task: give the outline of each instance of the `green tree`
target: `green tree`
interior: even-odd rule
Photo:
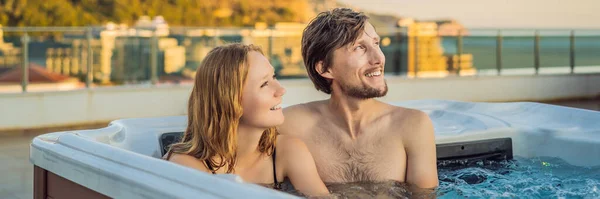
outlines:
[[[302,22],[306,10],[307,0],[0,0],[0,24],[7,26],[77,26],[100,25],[109,21],[120,23],[133,24],[140,16],[145,15],[151,16],[162,15],[171,26],[251,26],[256,22],[266,22],[270,24],[278,22]]]

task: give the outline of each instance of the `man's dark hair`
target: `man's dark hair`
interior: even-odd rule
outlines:
[[[331,95],[331,82],[320,75],[316,68],[319,61],[323,61],[323,72],[327,70],[331,65],[333,60],[333,53],[335,50],[353,42],[363,33],[365,24],[368,17],[361,12],[357,12],[347,8],[337,8],[330,11],[322,12],[318,14],[316,18],[312,20],[304,30],[302,38],[302,44],[301,49],[304,62],[308,75],[317,89]]]

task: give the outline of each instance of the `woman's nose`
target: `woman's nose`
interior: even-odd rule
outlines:
[[[278,87],[275,93],[276,98],[277,97],[280,97],[284,95],[286,93],[286,89],[282,86],[281,87],[281,83],[280,85],[278,81]]]

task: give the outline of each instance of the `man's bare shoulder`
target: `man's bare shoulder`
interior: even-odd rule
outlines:
[[[427,113],[416,109],[400,108],[404,110],[403,114],[394,115],[397,117],[401,117],[403,122],[398,125],[402,125],[396,127],[401,130],[398,135],[400,136],[406,150],[408,154],[417,154],[426,153],[426,151],[431,150],[435,151],[435,136],[434,127],[432,121],[429,117]],[[435,157],[435,152],[433,152],[433,157]]]
[[[301,153],[308,152],[308,150],[306,147],[305,143],[298,138],[297,138],[293,136],[285,135],[278,135],[277,138],[277,151],[278,155],[280,154],[284,154],[283,157],[293,158],[297,153]]]
[[[291,115],[295,116],[300,115],[307,115],[318,111],[325,103],[325,101],[312,101],[314,102],[303,103],[290,106],[287,107],[283,109],[283,112],[285,116]]]
[[[398,129],[404,129],[400,131],[403,137],[410,136],[408,137],[417,136],[422,132],[428,133],[429,131],[433,132],[433,125],[431,120],[427,113],[420,110],[403,107],[391,105],[389,105],[391,110],[390,116],[394,122],[392,127]]]
[[[296,135],[300,134],[308,127],[315,123],[320,115],[323,106],[324,106],[325,101],[315,101],[313,102],[293,105],[285,108],[284,107],[283,111],[285,118],[284,123],[278,127],[279,133],[283,134],[287,134]]]
[[[402,121],[395,125],[396,129],[400,129],[397,135],[398,135],[402,141],[406,154],[407,159],[406,182],[422,188],[430,188],[438,186],[438,179],[436,165],[436,151],[434,127],[432,122],[427,113],[419,110],[401,107],[396,107],[394,116],[396,120]]]

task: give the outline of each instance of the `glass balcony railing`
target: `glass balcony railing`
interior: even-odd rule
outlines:
[[[208,52],[216,46],[236,42],[261,46],[280,78],[307,78],[302,58],[300,43],[304,26],[291,26],[268,28],[219,28],[197,27],[145,28],[114,27],[0,27],[0,92],[31,92],[47,90],[69,90],[81,88],[136,84],[191,84],[196,69]],[[485,75],[511,75],[593,73],[600,73],[600,30],[534,30],[512,29],[507,30],[479,29],[460,30],[454,34],[442,34],[430,31],[416,31],[406,28],[377,28],[381,41],[381,49],[386,58],[385,69],[387,74],[410,78]]]

